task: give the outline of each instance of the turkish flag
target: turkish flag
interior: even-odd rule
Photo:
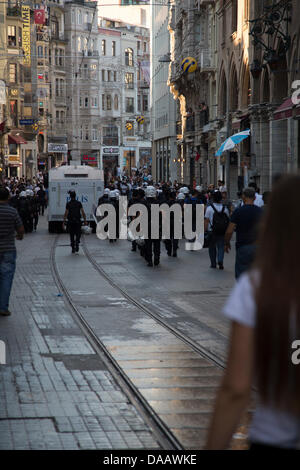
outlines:
[[[201,155],[197,152],[196,154],[195,161],[198,161],[200,159]]]
[[[34,11],[34,20],[35,24],[40,24],[44,25],[45,23],[45,10],[41,9],[39,9]]]

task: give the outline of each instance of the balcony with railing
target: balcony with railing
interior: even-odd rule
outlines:
[[[22,17],[22,10],[20,5],[16,4],[15,5],[11,5],[7,7],[6,15],[8,16],[15,17]]]

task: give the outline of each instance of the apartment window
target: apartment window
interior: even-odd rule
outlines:
[[[104,83],[105,79],[105,71],[106,70],[102,69],[102,80]]]
[[[63,49],[59,49],[59,66],[63,66],[64,64],[64,51]]]
[[[106,95],[102,94],[102,110],[105,110],[105,96]]]
[[[134,87],[134,74],[132,73],[125,73],[125,85],[126,89],[133,89]]]
[[[85,136],[85,140],[88,141],[89,139],[89,128],[87,124],[85,127],[85,134],[84,132]]]
[[[57,109],[56,114],[56,120],[58,123],[59,119],[59,112]]]
[[[236,0],[232,0],[232,32],[233,32],[237,31],[237,27],[238,11],[238,1]]]
[[[64,81],[63,79],[60,79],[60,96],[64,97],[65,96]]]
[[[38,46],[38,57],[43,57],[43,46]]]
[[[107,95],[106,98],[106,108],[107,110],[111,110],[112,108],[112,104],[111,95]]]
[[[58,65],[58,49],[55,49],[55,65]]]
[[[16,83],[17,81],[17,64],[9,64],[9,81],[12,83]]]
[[[74,10],[72,10],[71,15],[71,21],[73,25],[75,22],[75,14]]]
[[[133,113],[134,111],[134,98],[130,98],[126,97],[125,106],[125,111],[128,113]]]
[[[91,100],[91,106],[94,108],[98,108],[98,97],[96,96],[97,97],[92,97]]]
[[[14,26],[10,26],[9,24],[8,29],[8,46],[15,46],[17,45],[16,34],[16,27]]]
[[[147,95],[143,95],[143,111],[148,111],[148,97]]]
[[[88,78],[88,65],[86,64],[84,64],[83,71],[83,76],[84,78]]]
[[[111,72],[109,69],[107,72],[107,81],[110,82],[111,80]]]
[[[113,57],[116,56],[116,42],[114,41],[112,41],[112,55]]]
[[[138,95],[137,98],[137,110],[140,111],[141,111],[141,95]]]
[[[115,71],[113,72],[114,82],[118,81],[117,80],[117,72]]]
[[[65,115],[64,111],[61,111],[61,123],[63,124],[65,120]]]
[[[16,128],[18,125],[18,111],[17,100],[11,100],[10,103],[10,114],[13,121],[13,124]]]
[[[78,24],[81,25],[82,23],[82,12],[80,11],[78,11]]]
[[[144,52],[147,52],[147,44],[148,43],[144,42]]]
[[[54,38],[58,38],[59,36],[59,26],[58,19],[55,17],[53,17],[51,21],[51,29],[52,37]]]
[[[83,128],[81,125],[80,130],[80,139],[82,142],[83,138]]]
[[[82,102],[83,104],[82,100],[82,96],[80,96],[79,99],[79,105],[81,109],[82,107]]]
[[[101,42],[102,46],[101,46],[102,48],[102,55],[104,55],[105,57],[106,53],[106,40],[102,40],[102,44]]]
[[[87,108],[89,107],[89,97],[87,96],[85,96],[84,101],[84,107]]]
[[[133,66],[133,50],[131,48],[127,48],[125,51],[125,65],[129,66]]]
[[[137,50],[140,51],[140,41],[137,41]]]
[[[119,105],[119,101],[118,103],[119,99],[118,101],[118,95],[115,95],[114,98],[114,110],[116,110],[117,112]]]
[[[94,127],[93,125],[92,132],[92,141],[98,141],[98,132],[97,127]]]
[[[90,67],[90,78],[93,79],[97,79],[97,66],[96,64],[92,64]]]

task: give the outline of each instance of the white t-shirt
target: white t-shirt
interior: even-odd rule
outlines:
[[[206,207],[205,218],[209,219],[209,223],[208,230],[211,231],[212,229],[213,218],[214,212],[213,208],[210,205]],[[214,203],[213,205],[218,212],[221,212],[223,208],[223,204],[221,203]],[[226,206],[224,211],[227,215],[229,218],[229,212]]]
[[[255,205],[259,207],[265,206],[264,205],[264,203],[262,195],[261,195],[257,193],[255,193],[255,197],[254,204]]]
[[[300,443],[300,419],[288,413],[276,410],[276,409],[262,405],[258,405],[254,414],[250,429],[249,437],[251,442],[287,448],[296,448]],[[241,276],[232,291],[224,307],[223,312],[226,317],[243,325],[254,328],[256,323],[256,306],[252,284],[248,273]]]

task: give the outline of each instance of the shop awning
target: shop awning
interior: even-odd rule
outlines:
[[[300,106],[298,105],[296,106],[293,102],[291,98],[288,98],[275,110],[274,115],[274,120],[278,120],[287,119],[293,116],[299,116],[300,114]],[[294,107],[294,112],[293,110]]]
[[[8,143],[11,144],[16,144],[18,145],[23,144],[27,144],[27,142],[24,138],[19,135],[10,135],[12,134],[8,135]]]

